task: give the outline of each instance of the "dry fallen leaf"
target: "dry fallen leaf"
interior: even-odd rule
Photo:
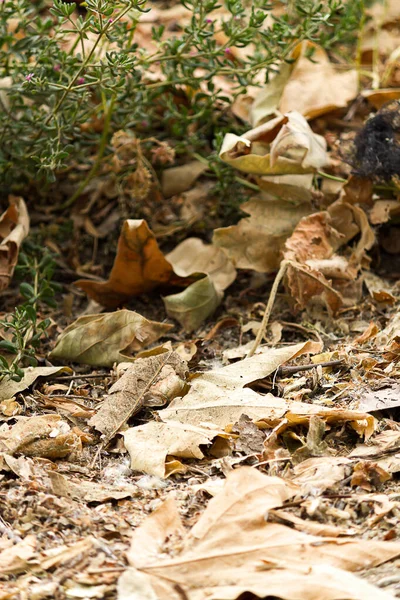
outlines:
[[[120,485],[112,484],[112,485],[68,478],[54,471],[50,471],[49,475],[51,483],[51,490],[53,494],[64,497],[71,498],[88,503],[91,502],[105,502],[111,500],[119,500],[124,498],[137,496],[139,492],[137,486],[130,484]]]
[[[329,207],[328,211],[315,213],[303,218],[296,227],[291,237],[286,241],[283,254],[284,258],[289,261],[286,279],[288,287],[297,307],[301,309],[314,303],[324,304],[334,315],[344,303],[352,305],[359,299],[362,289],[362,280],[357,278],[361,269],[365,264],[365,251],[372,247],[375,237],[368,223],[367,216],[361,208],[339,200]],[[349,257],[338,255],[336,251],[360,232],[360,239]]]
[[[133,360],[132,354],[154,342],[170,330],[172,325],[148,320],[136,312],[124,309],[116,312],[97,314],[80,317],[65,329],[59,337],[56,345],[50,355],[50,359],[67,360],[97,366],[111,366],[116,363]]]
[[[201,240],[197,238],[187,238],[171,252],[166,257],[173,267],[175,274],[183,278],[196,276],[196,274],[207,274],[190,285],[184,291],[163,298],[166,309],[168,315],[176,319],[188,332],[193,331],[208,317],[214,312],[220,303],[223,296],[223,291],[236,279],[236,271],[232,263],[223,251],[214,245],[207,245]]]
[[[166,352],[159,355],[138,359],[110,389],[98,412],[90,419],[89,424],[104,434],[105,442],[109,441],[128,420],[131,416],[135,414],[146,404],[146,400],[153,406],[155,395],[159,404],[160,398],[164,398],[164,403],[181,393],[184,386],[184,379],[187,368],[186,364],[175,352]]]
[[[280,524],[270,523],[265,519],[267,511],[278,507],[296,494],[297,487],[282,479],[264,475],[249,467],[243,467],[232,472],[228,477],[223,490],[212,499],[198,521],[182,542],[183,551],[171,557],[161,556],[167,536],[182,535],[182,527],[172,500],[165,503],[134,532],[128,558],[131,567],[121,576],[118,586],[118,599],[123,600],[129,598],[129,590],[140,589],[142,599],[167,600],[179,598],[175,591],[181,590],[188,600],[200,600],[204,598],[234,600],[249,592],[263,598],[267,589],[269,595],[290,600],[341,600],[345,598],[357,600],[387,600],[389,595],[347,572],[380,564],[400,555],[400,544],[396,543],[344,538],[321,537],[306,534]]]
[[[328,164],[328,158],[326,152],[326,142],[321,136],[314,134],[304,117],[296,111],[292,111],[245,133],[240,137],[230,133],[225,136],[219,156],[226,163],[244,172],[259,175],[277,175],[310,173]]]
[[[285,63],[281,66],[280,70],[270,82],[260,91],[250,109],[252,126],[258,126],[268,117],[278,111],[284,113],[295,110],[308,119],[311,119],[346,105],[358,95],[358,75],[356,70],[340,71],[330,62],[327,54],[324,49],[309,41],[304,41],[297,45],[293,52],[291,57],[294,62],[290,65]]]
[[[186,163],[183,165],[163,170],[161,186],[163,194],[166,198],[185,192],[191,188],[195,182],[208,168],[208,164],[206,164],[197,160]]]
[[[14,575],[26,571],[29,567],[29,562],[34,556],[37,543],[36,536],[34,535],[27,535],[24,539],[9,547],[0,552],[0,575]]]
[[[10,399],[18,393],[28,388],[35,382],[38,377],[49,377],[56,374],[67,373],[72,373],[71,369],[67,367],[29,367],[24,369],[24,375],[20,381],[16,382],[8,378],[4,378],[0,380],[0,401]]]
[[[242,205],[241,209],[251,216],[242,219],[235,225],[214,230],[213,243],[222,249],[237,268],[250,269],[260,272],[272,272],[279,267],[282,249],[286,240],[300,220],[311,212],[311,194],[307,194],[306,190],[290,185],[270,183],[268,187],[269,191],[262,192],[259,197],[254,198]],[[296,205],[290,200],[286,201],[292,189],[306,192],[306,200]],[[276,200],[271,199],[272,192],[284,196]]]
[[[143,220],[127,220],[124,224],[118,245],[117,255],[108,281],[101,283],[88,280],[80,280],[75,283],[91,297],[105,306],[116,307],[133,296],[150,291],[160,285],[178,285],[182,287],[194,285],[194,287],[174,296],[166,296],[165,301],[168,314],[174,317],[189,331],[193,330],[216,309],[222,297],[222,291],[233,282],[236,276],[236,272],[231,262],[219,248],[206,244],[198,238],[187,238],[165,257],[160,250],[154,235]],[[195,302],[200,292],[202,297],[200,302]]]
[[[293,425],[300,424],[307,425],[318,417],[325,423],[348,422],[360,435],[371,436],[375,427],[375,421],[373,417],[364,412],[333,408],[299,402],[295,402],[276,397],[271,394],[262,395],[244,386],[270,374],[283,363],[302,353],[320,351],[321,347],[318,343],[307,342],[269,351],[215,370],[207,372],[192,380],[190,391],[184,396],[173,400],[167,408],[159,411],[158,416],[162,423],[150,423],[130,429],[124,433],[125,444],[131,456],[131,468],[164,477],[177,470],[184,468],[180,462],[171,463],[167,457],[203,458],[203,453],[199,445],[210,444],[216,437],[225,449],[225,437],[238,437],[234,429],[244,414],[249,422],[255,423],[262,429],[275,428],[276,433],[280,434]],[[150,455],[147,451],[148,447],[154,448]]]
[[[173,273],[172,267],[160,250],[154,235],[148,227],[144,220],[125,220],[118,243],[117,255],[108,281],[101,283],[90,280],[80,280],[75,283],[91,297],[103,305],[111,308],[117,306],[133,296],[150,291],[159,285],[167,283],[171,280]]]
[[[168,296],[163,298],[167,314],[179,322],[186,332],[191,332],[197,329],[203,321],[213,314],[219,305],[222,299],[222,292],[217,289],[209,276],[207,276],[192,284],[180,293]]]
[[[141,426],[130,428],[123,433],[124,444],[129,453],[131,460],[130,466],[132,470],[142,472],[164,478],[176,473],[183,472],[187,469],[178,458],[199,459],[205,457],[200,447],[208,445],[218,436],[224,439],[230,436],[217,428],[208,428],[174,421],[160,422],[151,421]]]
[[[67,422],[62,420],[59,415],[52,414],[29,417],[20,417],[17,423],[7,431],[0,432],[0,451],[10,454],[22,454],[26,456],[38,456],[46,458],[62,458],[67,456],[74,452],[79,452],[82,448],[81,438],[75,431],[71,429]]]
[[[18,258],[19,249],[22,242],[29,232],[29,215],[24,201],[21,197],[9,196],[9,207],[0,217],[0,292],[9,286]]]

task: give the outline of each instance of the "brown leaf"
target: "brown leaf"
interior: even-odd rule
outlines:
[[[117,500],[129,497],[134,497],[138,495],[138,490],[137,486],[129,484],[123,485],[117,485],[114,483],[111,485],[75,479],[69,479],[59,473],[53,471],[49,471],[49,475],[51,483],[52,493],[59,496],[71,498],[88,503],[91,502],[106,502],[113,499]]]
[[[153,343],[171,329],[171,325],[148,320],[138,313],[124,309],[111,313],[104,313],[84,316],[80,317],[63,331],[57,340],[56,346],[50,354],[51,359],[66,360],[97,366],[111,366],[115,363],[133,360],[132,354]]]
[[[29,218],[26,206],[24,201],[21,197],[9,196],[9,207],[0,217],[0,292],[9,286],[18,258],[19,248],[24,238],[28,235],[29,229]]]
[[[95,282],[91,280],[80,280],[76,282],[77,286],[82,289],[92,298],[104,306],[112,308],[119,305],[133,296],[148,292],[159,285],[169,282],[173,275],[173,269],[160,250],[155,237],[144,220],[125,220],[118,243],[117,255],[108,281],[103,283]]]
[[[250,216],[240,220],[237,225],[216,229],[213,236],[213,243],[224,250],[227,255],[236,267],[244,269],[252,269],[259,272],[272,272],[278,268],[284,243],[302,217],[308,215],[311,211],[310,201],[299,204],[294,204],[290,201],[270,199],[271,191],[280,192],[286,199],[290,192],[290,188],[302,189],[289,185],[270,184],[270,193],[264,192],[259,196],[243,204],[240,208]]]
[[[365,262],[365,251],[372,247],[375,237],[370,227],[365,213],[361,208],[339,200],[329,207],[328,211],[316,213],[303,218],[296,227],[292,235],[285,243],[283,255],[289,262],[286,278],[287,285],[298,308],[303,309],[312,302],[325,304],[330,313],[335,314],[344,303],[352,306],[361,294],[361,280],[356,278]],[[361,231],[360,238],[349,259],[336,254],[337,250],[355,236]]]
[[[80,451],[82,447],[81,438],[76,432],[72,431],[67,423],[61,419],[60,415],[41,415],[43,416],[23,417],[9,430],[0,434],[0,450],[4,451],[9,454],[22,454],[26,456],[38,456],[48,458],[63,458],[74,452]]]
[[[146,401],[146,396],[151,398],[153,389],[155,394],[160,394],[170,393],[172,397],[182,391],[183,382],[186,372],[186,364],[175,352],[167,352],[159,355],[138,359],[110,389],[108,394],[97,413],[90,419],[89,424],[104,434],[105,441],[109,441],[128,420],[142,408]],[[177,376],[182,382],[182,386],[176,386],[176,380],[173,381],[173,385],[168,388],[168,384],[163,387],[159,383],[171,376],[171,367]]]
[[[302,41],[293,51],[291,57],[294,62],[290,65],[284,63],[277,74],[257,95],[251,109],[251,118],[253,125],[257,126],[277,111],[284,113],[295,110],[307,118],[311,119],[346,105],[358,95],[358,75],[356,70],[340,71],[330,62],[327,54],[324,49],[309,41]],[[311,61],[308,57],[312,51]]]

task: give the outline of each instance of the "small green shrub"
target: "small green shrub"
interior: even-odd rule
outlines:
[[[147,11],[145,0],[88,0],[80,5],[55,0],[52,5],[46,0],[4,0],[0,4],[0,158],[0,180],[3,190],[22,192],[33,182],[53,181],[64,170],[91,168],[85,183],[96,174],[110,151],[109,144],[112,135],[119,130],[132,131],[139,139],[154,136],[160,141],[169,140],[175,147],[176,153],[210,151],[212,141],[220,129],[219,115],[224,114],[229,101],[218,85],[218,76],[227,76],[235,83],[234,94],[239,95],[254,83],[261,69],[265,69],[267,79],[281,62],[287,60],[295,44],[302,39],[313,40],[326,48],[354,37],[363,12],[363,0],[353,0],[344,4],[341,0],[287,0],[283,16],[274,18],[272,25],[265,23],[275,3],[264,0],[225,0],[226,16],[220,24],[212,13],[219,5],[217,0],[180,0],[192,13],[190,22],[167,34],[162,26],[152,28],[152,39],[158,49],[151,54],[136,42],[136,29],[140,16]],[[233,50],[251,45],[254,51],[244,60],[235,61]],[[214,35],[217,29],[223,31],[225,43],[217,44]],[[161,77],[151,79],[147,75],[155,64]]]

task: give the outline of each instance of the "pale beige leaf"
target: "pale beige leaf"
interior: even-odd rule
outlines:
[[[251,216],[241,219],[237,225],[214,230],[213,244],[223,249],[226,254],[236,267],[244,269],[252,269],[259,272],[272,272],[279,268],[284,243],[300,219],[307,215],[311,212],[311,204],[306,202],[297,205],[282,199],[274,201],[267,199],[268,194],[264,191],[258,198],[254,198],[241,206],[242,210]],[[295,187],[275,184],[278,189],[275,193],[283,193],[286,199],[288,188]],[[275,185],[270,183],[270,188]]]
[[[158,422],[152,421],[143,425],[131,428],[123,432],[124,442],[131,458],[131,469],[164,478],[176,472],[182,472],[187,469],[178,461],[166,461],[168,456],[183,458],[193,458],[202,459],[204,455],[200,448],[201,445],[207,445],[218,435],[229,437],[217,428],[209,429],[175,421],[167,422]]]
[[[254,127],[260,124],[277,111],[284,113],[295,110],[308,119],[311,119],[346,105],[358,95],[358,75],[356,69],[344,71],[337,68],[330,62],[327,54],[323,48],[309,41],[302,41],[292,52],[291,57],[294,62],[290,65],[283,63],[278,72],[258,93],[251,108],[251,121]],[[311,61],[307,56],[312,52]]]
[[[67,327],[59,337],[56,345],[50,355],[52,359],[63,359],[95,366],[112,366],[112,364],[134,359],[132,354],[151,344],[171,329],[171,325],[148,320],[138,313],[124,309],[116,312],[97,314],[79,317],[76,321]]]
[[[37,543],[36,540],[36,536],[32,535],[27,535],[24,539],[9,547],[0,552],[0,575],[13,575],[27,570],[29,566],[29,560],[34,557]]]
[[[72,373],[72,370],[68,367],[30,367],[23,369],[24,375],[19,382],[14,381],[8,378],[4,378],[0,380],[0,401],[10,399],[18,393],[28,388],[35,382],[38,377],[49,377],[56,374],[68,373]]]
[[[284,89],[279,105],[279,111],[284,112],[295,110],[310,119],[345,106],[358,95],[358,74],[356,69],[344,71],[336,68],[329,60],[327,53],[322,48],[307,41],[298,46],[299,57],[294,66],[289,80]],[[313,47],[312,62],[307,57],[307,51]]]
[[[328,456],[326,457],[318,457],[307,459],[294,467],[294,476],[291,480],[300,486],[302,495],[307,495],[316,491],[321,493],[330,488],[336,483],[346,478],[346,469],[351,463],[350,458]]]
[[[53,494],[64,497],[69,498],[88,503],[91,502],[105,502],[113,499],[117,500],[129,497],[134,497],[140,495],[137,486],[129,484],[122,485],[97,483],[98,482],[82,480],[68,478],[54,471],[49,471],[49,475],[51,483],[51,490]]]
[[[192,383],[192,390],[198,389],[205,383],[210,383],[220,387],[233,390],[237,388],[241,388],[249,383],[268,376],[280,366],[288,361],[293,359],[303,354],[313,354],[321,351],[321,347],[320,343],[307,341],[301,343],[280,348],[271,348],[259,355],[244,359],[230,365],[209,371],[196,378]]]
[[[349,538],[329,538],[306,534],[285,526],[266,521],[267,510],[277,507],[296,493],[296,487],[280,479],[264,475],[247,466],[231,472],[222,491],[212,499],[196,524],[183,541],[181,553],[172,557],[162,556],[160,541],[178,532],[179,522],[174,526],[175,520],[167,517],[172,513],[171,506],[161,505],[157,517],[158,528],[156,540],[152,541],[150,535],[152,516],[133,533],[129,563],[134,567],[124,579],[124,588],[134,589],[134,582],[141,578],[141,586],[146,588],[146,598],[165,600],[174,597],[172,593],[177,584],[189,600],[237,599],[241,594],[252,593],[264,598],[265,593],[290,600],[364,600],[387,599],[388,595],[344,571],[376,566],[400,554],[400,543],[365,540],[355,541]],[[136,549],[141,547],[142,539],[147,557],[142,561]]]
[[[310,173],[328,163],[326,151],[326,142],[321,136],[314,134],[307,122],[298,112],[292,111],[247,132],[241,137],[229,133],[225,136],[220,153],[220,159],[243,172],[259,175],[276,175]]]
[[[71,429],[67,422],[62,420],[59,415],[51,414],[28,417],[21,417],[15,425],[8,430],[0,433],[0,450],[10,454],[22,454],[26,456],[38,456],[48,458],[62,458],[67,456],[82,449],[81,439],[77,433]]]
[[[348,421],[356,429],[359,434],[368,437],[372,434],[375,428],[375,419],[366,412],[347,409],[337,409],[277,398],[271,394],[261,395],[248,388],[232,390],[229,386],[224,388],[210,383],[204,383],[194,388],[183,398],[173,401],[168,408],[159,411],[159,417],[166,421],[178,421],[185,425],[216,427],[222,429],[229,428],[240,419],[242,414],[247,415],[253,422],[266,424],[270,427],[277,427],[279,434],[293,424],[308,424],[312,416],[317,416],[329,423]]]
[[[224,253],[218,248],[212,245],[206,244],[199,238],[187,238],[177,246],[170,253],[166,255],[166,259],[170,262],[176,274],[181,277],[187,277],[197,272],[208,274],[216,289],[222,291],[232,284],[236,277],[236,273],[235,269]]]
[[[174,195],[182,193],[190,189],[200,175],[208,169],[208,164],[195,160],[180,166],[170,168],[163,171],[161,184],[163,195],[168,198]]]

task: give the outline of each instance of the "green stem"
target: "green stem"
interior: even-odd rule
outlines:
[[[102,161],[107,144],[108,136],[110,129],[111,119],[116,99],[116,96],[113,96],[110,102],[105,118],[104,125],[97,156],[95,161],[91,169],[85,179],[83,180],[74,193],[68,200],[61,205],[61,209],[67,208],[74,204],[88,184],[93,178],[96,175]]]

